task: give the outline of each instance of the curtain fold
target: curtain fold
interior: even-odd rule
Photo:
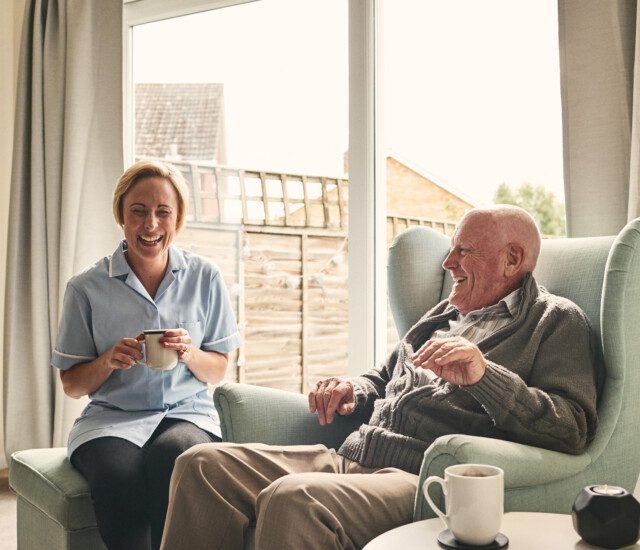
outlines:
[[[69,278],[114,248],[120,234],[111,216],[111,194],[122,167],[122,0],[117,0],[29,0],[26,6],[19,67],[7,252],[4,349],[4,433],[6,454],[25,448],[66,445],[67,433],[83,402],[68,399],[63,395],[58,375],[50,366],[50,357],[55,338],[65,285]]]
[[[616,234],[628,221],[640,216],[640,119],[640,67],[636,63],[639,38],[636,0],[558,0],[558,12],[564,153],[564,169],[568,235],[576,237]]]

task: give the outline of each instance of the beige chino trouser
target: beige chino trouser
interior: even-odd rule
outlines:
[[[201,549],[243,550],[245,529],[251,524],[256,523],[256,550],[349,549],[360,548],[380,533],[412,521],[414,498],[419,476],[393,468],[371,470],[340,456],[322,445],[281,447],[256,444],[215,443],[194,446],[177,459],[171,482],[169,504],[162,544],[162,550]]]

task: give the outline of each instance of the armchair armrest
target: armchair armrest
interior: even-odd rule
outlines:
[[[236,383],[224,383],[214,389],[214,403],[220,416],[223,441],[242,443],[255,442],[278,445],[324,444],[329,448],[338,448],[349,433],[356,430],[362,422],[360,417],[357,413],[347,416],[336,415],[332,425],[320,426],[316,415],[309,412],[307,397],[303,395],[275,389]]]
[[[453,464],[471,463],[490,464],[504,469],[505,497],[512,490],[543,485],[568,478],[581,472],[591,463],[591,457],[586,453],[579,455],[572,455],[497,439],[456,434],[439,437],[425,452],[414,507],[414,521],[435,516],[424,498],[422,487],[423,482],[428,476],[435,475],[443,477],[445,468]]]

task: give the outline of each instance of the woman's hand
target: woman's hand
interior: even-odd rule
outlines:
[[[65,371],[60,371],[60,375],[64,392],[72,398],[78,398],[95,392],[115,370],[123,370],[131,368],[136,362],[142,360],[143,356],[141,351],[142,347],[140,342],[145,336],[141,334],[133,338],[122,338],[111,348],[94,360],[89,362],[76,364]]]
[[[144,339],[144,335],[140,334],[134,338],[124,338],[120,340],[109,350],[104,355],[104,362],[111,370],[122,369],[129,369],[137,362],[143,360],[142,347],[140,341]]]
[[[178,354],[179,359],[185,363],[188,363],[191,358],[193,348],[192,347],[192,340],[187,330],[180,328],[165,331],[159,342],[164,348],[175,350]]]
[[[211,384],[216,384],[223,378],[226,370],[228,359],[228,354],[211,351],[205,351],[194,345],[191,337],[187,330],[180,328],[166,330],[159,340],[159,342],[164,348],[174,350],[178,353],[179,358],[199,381]]]

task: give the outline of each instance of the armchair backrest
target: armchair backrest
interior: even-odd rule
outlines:
[[[601,348],[603,368],[603,381],[598,407],[599,425],[596,437],[587,451],[593,464],[592,472],[601,481],[633,488],[640,468],[640,431],[636,426],[640,412],[640,339],[636,334],[640,321],[640,219],[629,223],[617,237],[602,237],[571,239],[545,239],[534,274],[538,282],[550,292],[569,298],[583,309],[591,322]],[[388,283],[390,304],[398,332],[401,336],[429,309],[448,296],[453,281],[441,265],[450,248],[450,238],[429,228],[416,227],[399,234],[390,248],[388,260]]]

